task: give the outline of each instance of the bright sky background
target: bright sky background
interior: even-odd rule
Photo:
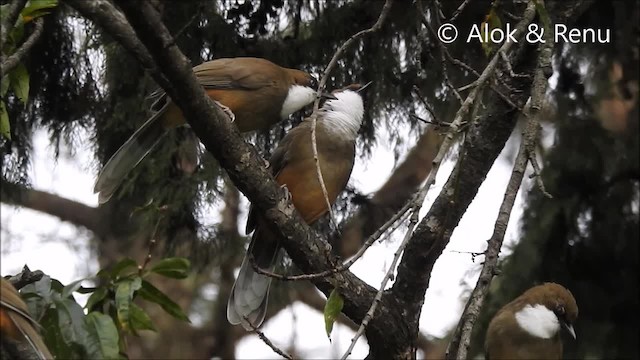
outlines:
[[[513,153],[508,160],[504,150],[453,234],[451,241],[435,266],[421,316],[421,329],[425,334],[441,337],[456,324],[463,306],[464,290],[475,285],[482,256],[473,261],[469,252],[483,252],[493,231],[493,227],[512,167]],[[2,227],[0,271],[2,275],[18,273],[25,263],[33,270],[41,270],[65,283],[94,274],[98,269],[97,261],[91,257],[87,243],[88,231],[39,212],[1,204]],[[56,162],[46,132],[41,130],[35,133],[33,158],[30,173],[34,188],[76,200],[91,206],[97,206],[97,197],[92,192],[95,175],[95,165],[90,148],[79,149],[73,157],[62,155]],[[294,337],[299,354],[303,357],[336,357],[341,355],[349,345],[353,332],[345,326],[335,326],[331,344],[325,336],[323,315],[299,303],[263,324],[263,332],[277,345],[286,348]],[[388,177],[394,165],[392,144],[382,142],[377,144],[369,161],[357,161],[350,182],[363,193],[370,193],[378,189]],[[387,242],[375,244],[352,268],[353,272],[374,287],[378,288],[402,236],[397,232]],[[256,335],[246,336],[238,345],[237,358],[277,357]],[[425,214],[452,169],[452,162],[445,161],[421,211],[421,218]],[[518,222],[521,215],[522,192],[519,192],[504,242],[508,246],[516,240]],[[366,341],[362,336],[350,358],[364,358],[368,352]],[[80,143],[89,144],[88,133],[84,138]],[[527,189],[532,182],[525,176]],[[504,149],[514,149],[508,145]],[[384,140],[390,137],[380,136]]]

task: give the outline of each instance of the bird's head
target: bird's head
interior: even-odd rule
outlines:
[[[364,107],[361,93],[370,83],[364,85],[352,84],[340,89],[335,90],[330,94],[334,97],[326,100],[321,108],[322,116],[322,121],[327,123],[335,131],[340,135],[344,135],[350,139],[355,139],[358,131],[361,125],[364,113]]]
[[[559,284],[553,283],[544,283],[544,284],[536,286],[526,291],[520,298],[524,304],[523,308],[518,312],[516,312],[516,318],[520,324],[526,317],[526,312],[537,311],[538,320],[541,322],[545,319],[544,313],[546,308],[546,314],[552,314],[556,318],[551,318],[548,322],[558,324],[568,331],[571,336],[575,339],[576,335],[573,325],[577,319],[578,315],[578,308],[575,299],[569,290]],[[529,316],[532,320],[536,316]],[[517,318],[520,313],[520,319]]]

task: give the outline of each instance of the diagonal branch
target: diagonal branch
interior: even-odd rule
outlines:
[[[7,11],[4,15],[4,20],[0,25],[0,49],[3,49],[7,39],[10,32],[17,20],[20,13],[25,6],[28,0],[14,0],[9,6]]]
[[[236,128],[206,94],[195,78],[189,62],[174,44],[171,35],[162,22],[156,10],[147,2],[122,1],[117,2],[158,66],[152,74],[157,80],[162,74],[169,80],[169,84],[162,84],[169,95],[182,110],[186,118],[204,145],[218,160],[236,186],[262,211],[266,219],[282,237],[282,244],[298,267],[305,272],[319,272],[336,267],[338,259],[330,250],[329,243],[305,223],[265,167],[256,150],[245,143]],[[384,298],[379,314],[366,330],[371,346],[371,352],[382,358],[396,357],[400,354],[410,354],[411,348],[407,330],[399,308]],[[375,290],[348,271],[315,280],[316,286],[327,294],[334,288],[338,288],[345,301],[344,312],[355,321],[361,322],[375,295]]]
[[[491,166],[504,146],[515,125],[515,109],[499,97],[493,97],[487,100],[486,109],[479,120],[472,121],[460,155],[464,161],[458,161],[452,173],[428,213],[417,227],[404,253],[398,272],[397,280],[391,292],[406,304],[408,316],[414,319],[416,327],[433,265],[448,242],[451,234],[477,192]],[[468,114],[476,96],[479,96],[481,85],[490,78],[495,70],[499,56],[494,56],[477,81],[477,86],[472,90],[455,116],[454,125]],[[532,71],[533,61],[523,53],[531,48],[522,42],[517,49],[514,64],[524,73]],[[518,35],[524,35],[524,29],[535,17],[535,8],[531,3],[525,11],[522,22],[516,26]],[[452,133],[446,137],[436,158],[431,173],[435,173],[438,163],[451,143]],[[531,82],[526,79],[515,79],[509,78],[504,81],[511,82],[513,86],[526,90],[530,87]],[[513,95],[518,103],[524,103],[526,98],[521,91]],[[434,175],[430,174],[424,187],[429,186],[435,179]],[[507,50],[515,44],[507,42],[501,46]]]

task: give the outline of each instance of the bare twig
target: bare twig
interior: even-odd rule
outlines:
[[[143,264],[138,266],[138,271],[141,276],[146,267],[152,259],[152,254],[157,242],[156,237],[157,239],[159,227],[164,217],[164,212],[169,208],[165,205],[160,208],[159,211],[160,213],[154,227],[154,230],[149,240],[148,247],[148,251],[145,257]]]
[[[324,73],[319,83],[317,93],[318,95],[314,103],[313,112],[311,116],[312,126],[311,139],[312,143],[312,147],[318,178],[330,216],[331,221],[335,229],[339,230],[334,216],[319,162],[317,146],[316,131],[317,119],[320,99],[320,95],[324,90],[330,73],[336,65],[339,59],[349,46],[362,37],[370,33],[378,31],[382,26],[389,12],[393,0],[386,0],[386,1],[376,22],[372,27],[361,31],[350,37],[334,54],[331,60],[325,69]]]
[[[3,59],[0,68],[0,78],[2,78],[19,64],[32,47],[42,34],[44,22],[43,18],[39,18],[35,20],[35,27],[33,31],[26,40],[13,54],[8,57]]]
[[[402,242],[394,254],[394,257],[383,279],[371,305],[361,323],[348,348],[343,355],[341,359],[344,360],[350,355],[358,339],[364,332],[369,322],[373,317],[379,303],[381,299],[385,288],[389,280],[393,279],[395,270],[398,262],[413,233],[413,229],[418,222],[418,215],[425,197],[427,191],[421,190],[415,198],[409,202],[411,210],[411,215],[409,223],[409,227]]]
[[[4,21],[0,25],[0,49],[3,49],[7,39],[10,32],[17,20],[20,13],[25,6],[28,0],[14,0],[9,6],[7,11],[4,15]]]
[[[449,22],[453,22],[462,12],[466,6],[470,3],[471,0],[464,0],[461,4],[454,12],[449,20]]]
[[[311,280],[318,278],[322,278],[336,273],[348,270],[366,251],[370,246],[388,230],[392,230],[388,232],[393,232],[398,224],[401,224],[404,218],[412,203],[411,199],[400,209],[384,224],[377,230],[365,241],[356,254],[347,261],[340,265],[328,270],[312,274],[292,275],[285,275],[272,272],[259,267],[254,257],[250,254],[248,258],[254,270],[258,273],[283,281],[288,281]]]
[[[292,360],[293,360],[293,357],[285,352],[279,348],[268,339],[264,333],[257,328],[245,317],[246,323],[247,324],[249,325],[253,332],[257,334],[259,338],[275,352],[280,355],[287,359]]]
[[[496,272],[498,257],[504,238],[512,209],[519,189],[521,185],[528,160],[530,156],[530,148],[535,142],[538,126],[539,106],[544,98],[548,82],[548,73],[545,68],[549,66],[552,52],[551,43],[547,38],[547,44],[540,44],[539,48],[538,61],[535,71],[531,94],[531,112],[528,117],[526,125],[510,179],[499,212],[491,239],[489,239],[484,263],[477,283],[467,303],[448,349],[446,359],[466,359],[468,350],[470,344],[472,331],[481,309],[492,279]],[[527,16],[525,12],[525,20]]]

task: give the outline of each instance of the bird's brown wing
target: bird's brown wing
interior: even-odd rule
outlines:
[[[199,83],[207,89],[248,89],[253,90],[272,85],[278,74],[273,74],[279,69],[274,64],[262,59],[246,58],[225,59],[219,59],[203,63],[193,68],[194,73],[198,79]],[[256,71],[256,65],[261,65],[260,71]]]
[[[294,141],[300,141],[305,137],[297,135],[303,132],[310,132],[310,122],[304,121],[304,122],[290,130],[282,139],[272,154],[269,160],[269,168],[273,176],[277,178],[281,171],[284,169],[291,159],[293,155],[291,149],[296,148],[293,144]],[[253,205],[251,205],[249,212],[245,231],[248,235],[255,229],[257,220]]]

